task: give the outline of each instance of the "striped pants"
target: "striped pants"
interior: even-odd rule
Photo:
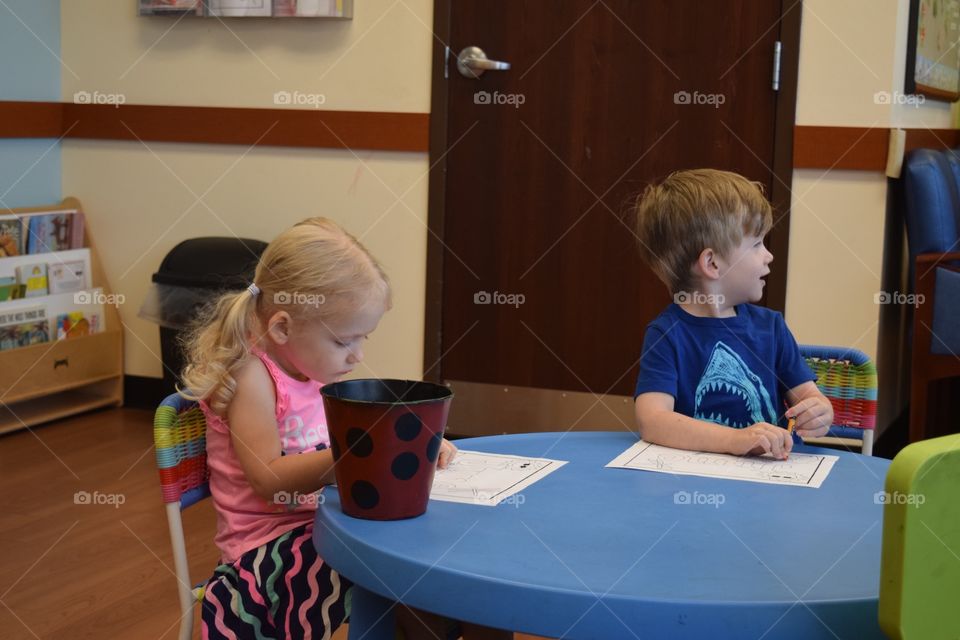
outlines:
[[[206,586],[202,607],[202,635],[203,639],[256,640],[302,639],[327,640],[348,615],[350,582],[327,566],[316,552],[312,543],[313,522],[309,522],[247,553],[233,563],[220,565]]]

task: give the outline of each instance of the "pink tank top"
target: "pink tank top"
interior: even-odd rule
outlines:
[[[244,553],[312,520],[319,500],[317,494],[305,496],[279,493],[271,503],[258,496],[249,484],[234,450],[227,421],[211,411],[205,403],[200,403],[207,421],[206,444],[210,474],[209,484],[217,515],[217,530],[215,541],[222,554],[221,562],[232,563]],[[327,447],[330,443],[320,392],[322,383],[310,380],[300,381],[286,374],[263,352],[253,351],[266,367],[275,386],[276,398],[275,413],[283,455],[292,455]]]

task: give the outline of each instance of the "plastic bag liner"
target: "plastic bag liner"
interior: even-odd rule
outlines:
[[[192,322],[200,308],[216,300],[222,292],[244,290],[252,280],[256,264],[267,245],[264,241],[231,237],[202,237],[183,241],[170,250],[164,258],[157,273],[152,276],[153,283],[144,300],[138,313],[139,317],[169,329],[182,329]]]
[[[138,313],[138,317],[155,323],[165,328],[174,329],[180,329],[189,325],[196,316],[198,309],[216,299],[217,294],[212,295],[211,290],[192,287],[187,287],[153,284],[148,291]]]

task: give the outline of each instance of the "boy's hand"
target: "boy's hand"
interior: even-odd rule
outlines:
[[[443,439],[440,448],[438,460],[438,468],[442,469],[446,468],[455,457],[458,450],[456,446],[447,439]]]
[[[785,414],[787,418],[796,418],[795,431],[800,437],[818,437],[826,435],[833,421],[834,413],[829,400],[822,396],[814,396],[803,399],[788,409]]]
[[[787,430],[765,422],[760,422],[745,428],[731,431],[732,438],[729,453],[736,455],[761,455],[769,452],[775,459],[786,459],[792,448],[793,440]]]

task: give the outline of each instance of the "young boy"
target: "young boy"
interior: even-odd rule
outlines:
[[[781,418],[794,419],[798,436],[815,437],[825,435],[834,417],[831,405],[817,387],[781,314],[749,303],[759,301],[773,257],[762,241],[772,225],[771,207],[763,195],[761,186],[735,173],[708,169],[674,172],[660,184],[648,187],[636,204],[636,229],[643,258],[674,295],[674,301],[646,329],[634,407],[643,440],[675,448],[740,455],[769,453],[778,458],[786,458],[794,443]]]

